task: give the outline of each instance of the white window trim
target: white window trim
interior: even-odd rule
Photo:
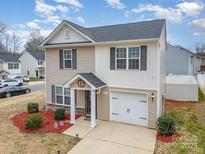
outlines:
[[[128,57],[127,62],[127,70],[141,70],[141,50],[140,46],[131,46],[127,47],[128,52],[127,50],[127,59]],[[132,48],[135,47],[139,48],[139,57],[137,58],[129,58],[129,48]],[[139,62],[139,68],[137,69],[129,69],[129,60],[132,59],[136,59],[137,60],[138,58]]]
[[[56,102],[55,100],[56,103],[55,104],[63,106],[71,106],[67,104],[65,104],[65,95],[64,90],[65,92],[65,87],[61,85],[55,85],[55,98]],[[57,96],[62,96],[63,98],[63,103],[61,104],[57,102]],[[62,88],[62,94],[61,95],[57,94],[56,90],[57,92],[56,88],[57,89],[56,87],[58,87]],[[66,97],[70,97],[72,96],[68,96]]]
[[[66,69],[72,69],[73,67],[73,61],[72,56],[73,58],[72,53],[73,55],[72,50],[74,49],[63,49],[63,68]],[[69,51],[67,50],[71,51],[71,59],[65,59],[64,54],[65,51]],[[65,60],[71,60],[71,68],[65,68]]]
[[[126,71],[130,70],[133,71],[131,70],[135,71],[134,70],[138,71],[141,70],[141,50],[140,46],[123,46],[125,47],[118,46],[120,47],[116,47],[115,50],[115,70],[128,70]],[[139,58],[129,58],[129,48],[131,48],[132,47],[138,47],[139,49]],[[129,69],[129,59],[139,59],[139,69]],[[126,48],[126,58],[117,58],[117,48]],[[117,66],[117,59],[126,59],[126,69],[118,69]]]
[[[55,100],[56,104],[61,104],[57,102],[57,96],[62,96],[63,98],[63,94],[59,95],[61,94],[57,94],[57,87],[58,87],[62,88],[62,92],[63,91],[63,87],[59,85],[55,85],[55,98],[56,102]],[[61,105],[65,104],[64,103],[64,100],[63,103]]]
[[[8,69],[11,70],[18,70],[19,68],[19,63],[13,62],[8,62]],[[13,67],[14,68],[9,68],[9,64],[11,64]],[[17,63],[18,68],[16,68],[14,67]]]

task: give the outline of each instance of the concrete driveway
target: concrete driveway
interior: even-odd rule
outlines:
[[[154,151],[155,144],[156,138],[156,131],[154,130],[148,129],[144,127],[130,125],[114,122],[107,122],[103,121],[99,124],[98,124],[96,128],[91,130],[75,147],[68,152],[68,154],[105,154],[105,153],[110,154],[138,154],[136,153],[143,154],[152,154]]]

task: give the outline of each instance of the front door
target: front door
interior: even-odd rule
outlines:
[[[86,90],[85,93],[85,116],[90,117],[91,115],[91,97],[90,99],[91,92],[88,90]]]

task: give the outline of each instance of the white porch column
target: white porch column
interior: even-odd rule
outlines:
[[[75,89],[70,89],[71,100],[70,105],[70,123],[74,124],[75,122]]]
[[[96,98],[95,91],[95,90],[91,90],[91,126],[93,129],[96,125],[96,99],[95,96]]]

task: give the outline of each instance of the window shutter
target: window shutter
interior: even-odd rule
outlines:
[[[147,46],[145,45],[146,46],[141,46],[141,64],[140,62],[141,66],[140,64],[140,70],[147,70]]]
[[[52,103],[55,103],[55,85],[52,85],[51,87],[51,91]]]
[[[63,50],[61,48],[59,51],[59,65],[60,69],[63,69]]]
[[[77,50],[76,49],[72,49],[72,67],[73,69],[77,69]]]
[[[111,47],[110,50],[110,68],[111,70],[115,70],[115,47]]]

